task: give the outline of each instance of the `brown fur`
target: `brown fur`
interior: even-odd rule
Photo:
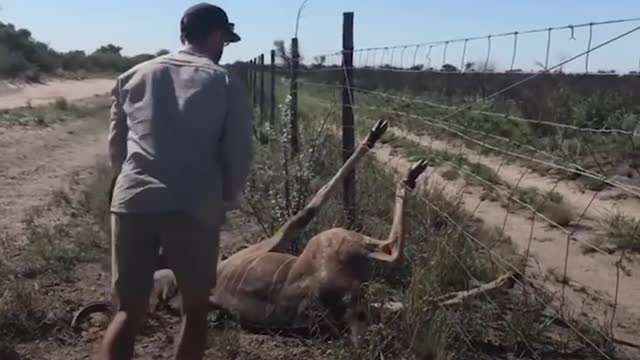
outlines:
[[[303,210],[294,216],[272,237],[243,249],[219,262],[217,270],[217,284],[210,298],[211,307],[230,315],[241,323],[254,328],[308,329],[320,324],[332,329],[339,329],[340,325],[347,325],[350,329],[352,339],[357,345],[366,328],[366,319],[363,301],[360,290],[362,283],[368,280],[370,262],[395,263],[401,259],[404,240],[404,211],[406,194],[414,189],[417,177],[426,169],[427,163],[423,160],[413,166],[396,190],[396,200],[392,228],[388,240],[377,240],[356,232],[341,228],[326,230],[312,237],[299,255],[286,254],[285,250],[318,213],[320,209],[361,159],[376,143],[389,125],[385,122],[379,122],[328,184],[322,187]],[[163,275],[154,277],[154,291],[170,298],[176,293],[172,272],[165,271]],[[74,317],[73,327],[90,312],[105,310],[94,303],[81,315]]]

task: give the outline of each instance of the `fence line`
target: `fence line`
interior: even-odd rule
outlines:
[[[634,131],[627,131],[620,129],[595,128],[581,127],[572,125],[541,120],[529,119],[522,117],[509,114],[492,112],[473,109],[463,110],[463,111],[500,118],[505,121],[511,121],[528,123],[572,130],[593,133],[615,134],[622,135],[634,135]],[[355,91],[364,93],[412,103],[424,104],[428,106],[445,110],[454,110],[458,111],[462,109],[459,107],[441,104],[435,102],[414,97],[393,95],[379,91],[369,90],[357,87],[350,87]],[[342,85],[335,85],[327,83],[314,82],[305,80],[304,83],[312,85],[336,89],[337,88],[342,88]]]
[[[339,59],[340,65],[309,67],[299,65],[298,38],[292,39],[289,69],[289,96],[293,99],[289,111],[293,114],[291,123],[293,155],[301,150],[297,138],[299,92],[308,85],[343,91],[341,104],[328,103],[314,96],[312,98],[325,106],[342,106],[342,151],[344,159],[348,157],[355,146],[355,134],[354,113],[360,110],[392,114],[419,120],[431,129],[439,129],[484,148],[502,154],[502,159],[496,175],[508,157],[515,157],[606,183],[631,195],[640,197],[640,186],[626,184],[607,175],[600,158],[585,139],[583,134],[605,136],[627,136],[634,147],[635,131],[613,128],[599,128],[559,123],[483,110],[493,100],[540,77],[581,58],[585,58],[585,73],[589,72],[590,55],[594,52],[639,31],[639,25],[595,45],[593,43],[593,28],[610,24],[640,22],[640,18],[622,19],[563,26],[425,43],[356,49],[353,45],[353,13],[343,13],[343,51],[321,55],[325,58]],[[464,43],[460,73],[465,63],[468,44],[473,41],[487,40],[487,46],[483,73],[488,74],[488,67],[493,47],[492,39],[513,36],[510,71],[514,68],[522,35],[547,32],[543,70],[525,77],[476,100],[459,106],[452,106],[415,97],[394,95],[383,91],[366,89],[355,86],[358,76],[363,68],[353,64],[355,54],[360,56],[373,54],[375,64],[378,51],[382,51],[381,65],[387,56],[392,65],[399,49],[400,68],[388,67],[375,70],[403,73],[424,71],[416,69],[403,69],[407,52],[413,49],[413,68],[417,64],[419,49],[427,49],[426,58],[430,65],[432,48],[443,47],[442,60],[443,65],[448,63],[448,51],[451,44]],[[531,212],[531,225],[524,255],[524,269],[520,269],[470,233],[450,216],[429,201],[422,193],[418,195],[431,208],[443,217],[463,234],[466,240],[485,250],[493,263],[501,267],[503,271],[510,269],[522,275],[526,271],[538,217],[565,235],[560,302],[560,312],[553,311],[569,328],[607,359],[608,355],[564,316],[564,310],[567,297],[565,290],[568,283],[571,241],[575,241],[603,256],[611,257],[610,253],[584,239],[575,236],[577,230],[594,202],[603,189],[596,190],[570,229],[547,217],[541,210],[550,199],[562,178],[557,179],[552,189],[540,205],[521,199],[517,195],[522,181],[531,170],[526,166],[515,185],[493,183],[464,167],[435,154],[433,158],[506,197],[508,202],[499,237],[493,244],[500,242],[505,233],[513,201]],[[466,112],[493,117],[502,122],[516,122],[578,132],[590,157],[599,168],[600,173],[590,170],[576,162],[570,161],[568,155],[564,158],[502,136],[454,123],[451,118]],[[550,66],[550,54],[553,43],[552,33],[562,30],[570,30],[573,40],[575,28],[589,27],[588,49]],[[415,114],[411,110],[403,111],[374,106],[355,104],[355,92],[370,95],[379,96],[412,104],[420,104],[451,112],[445,115],[432,117]],[[615,264],[616,282],[608,335],[588,323],[586,325],[612,341],[622,343],[614,337],[615,320],[619,303],[621,268],[625,254],[624,250]],[[344,182],[344,210],[351,225],[355,220],[355,173]],[[525,147],[535,152],[529,156],[471,137],[467,133],[473,133]],[[312,75],[336,71],[342,84],[337,85],[300,79],[300,74]],[[260,116],[263,121],[264,93],[264,54],[258,60],[261,73],[260,88]],[[275,102],[275,52],[271,52],[271,107]],[[255,61],[249,65],[249,78],[255,103]],[[526,339],[505,317],[506,323],[524,340],[524,344],[535,357],[540,358]],[[450,253],[471,277],[474,277],[456,253],[447,247]],[[552,307],[533,291],[532,296],[548,310]],[[539,154],[567,164],[563,165],[535,158]],[[530,280],[517,280],[525,288],[529,286],[534,287]],[[473,217],[485,200],[480,199],[473,213]],[[499,308],[489,296],[485,294],[489,302]],[[461,145],[459,156],[464,152]],[[431,148],[434,139],[430,136]]]
[[[405,49],[415,47],[433,46],[480,40],[484,40],[488,38],[496,38],[512,36],[563,30],[573,30],[584,27],[588,27],[591,28],[599,26],[633,22],[640,22],[640,18],[624,18],[622,19],[617,19],[604,21],[583,23],[574,25],[561,26],[541,28],[529,30],[514,31],[499,33],[477,36],[462,38],[456,38],[445,40],[408,44],[385,46],[363,48],[353,50],[356,52],[378,50]],[[323,56],[337,55],[342,52],[338,50],[338,51],[315,55],[318,56]]]
[[[453,116],[453,114],[437,119],[431,117],[421,116],[406,112],[371,106],[360,106],[354,105],[354,109],[372,110],[414,118],[422,121],[426,124],[432,127],[442,129],[455,135],[463,139],[474,143],[487,149],[525,160],[571,173],[587,177],[595,180],[602,181],[609,185],[613,186],[635,196],[640,196],[640,187],[629,184],[625,184],[613,179],[609,178],[605,175],[590,171],[578,164],[566,160],[544,151],[531,146],[527,146],[530,150],[556,160],[566,162],[570,167],[534,158],[507,150],[499,148],[477,139],[471,137],[464,133],[466,131],[479,133],[480,135],[487,136],[519,145],[525,145],[513,140],[501,137],[488,133],[472,129],[458,126],[452,123],[446,124],[443,121]]]

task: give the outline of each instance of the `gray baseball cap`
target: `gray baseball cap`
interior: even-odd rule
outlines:
[[[213,31],[223,31],[224,35],[224,41],[228,43],[240,42],[241,38],[235,31],[235,27],[234,23],[230,22],[226,13],[222,8],[208,3],[199,3],[188,8],[184,13],[180,23],[180,29],[182,34],[197,35],[195,36],[204,35]]]

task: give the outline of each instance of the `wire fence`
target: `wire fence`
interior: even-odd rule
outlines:
[[[436,212],[480,251],[484,252],[499,271],[520,273],[518,282],[537,303],[604,358],[613,358],[610,351],[592,339],[595,333],[618,345],[637,349],[638,334],[628,330],[640,323],[640,308],[632,298],[640,293],[640,282],[633,277],[640,245],[640,169],[638,143],[640,132],[640,75],[635,69],[624,76],[613,76],[607,71],[593,71],[593,55],[605,53],[616,43],[640,40],[640,18],[612,20],[413,44],[363,48],[353,48],[353,14],[346,13],[344,25],[343,50],[314,56],[315,63],[294,69],[294,61],[270,67],[271,103],[275,103],[275,84],[282,79],[291,80],[290,92],[296,94],[291,108],[318,106],[324,109],[342,109],[342,119],[333,123],[335,131],[342,136],[342,152],[347,158],[358,139],[377,119],[388,119],[392,127],[389,138],[376,155],[391,171],[400,171],[415,157],[428,157],[434,165],[429,185],[438,184],[442,193],[463,194],[459,206],[486,226],[499,230],[491,240],[481,239],[469,230],[469,223],[462,223],[426,196],[417,194],[428,210]],[[583,38],[584,47],[554,63],[551,56],[562,33],[572,42]],[[247,79],[255,104],[264,108],[265,86],[255,87],[256,76],[265,72],[266,66],[248,66]],[[357,223],[356,174],[346,182],[344,204],[352,223]],[[523,54],[532,52],[526,42],[538,42],[544,34],[544,47],[535,55],[540,69],[527,71],[517,65]],[[495,68],[496,42],[509,40],[511,51],[502,51],[503,69]],[[508,259],[495,249],[509,238],[519,261]],[[542,358],[542,351],[528,342],[528,335],[516,331],[532,358]],[[507,325],[517,330],[508,313],[486,294],[486,300],[499,310]],[[474,45],[484,44],[482,61],[472,61]],[[448,249],[450,256],[464,269],[465,263],[456,249]],[[287,125],[296,137],[299,122],[296,114]],[[625,52],[630,64],[640,58],[640,52]],[[586,319],[572,315],[585,306]],[[566,73],[567,65],[577,70],[582,63],[582,70]],[[613,25],[621,27],[616,34],[607,28]]]

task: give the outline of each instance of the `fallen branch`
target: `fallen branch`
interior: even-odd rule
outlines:
[[[519,275],[513,272],[511,272],[501,276],[493,281],[472,289],[458,292],[450,293],[442,296],[431,298],[426,301],[429,306],[435,305],[441,307],[450,306],[460,304],[466,300],[475,296],[502,288],[510,288],[513,286]],[[377,303],[370,304],[374,310],[379,310],[388,311],[393,313],[403,310],[405,307],[402,302],[388,302],[383,304]]]
[[[459,304],[469,298],[494,290],[502,288],[509,288],[513,287],[517,275],[513,272],[504,275],[489,283],[485,284],[473,289],[444,295],[430,301],[430,303],[440,306],[447,306]]]

